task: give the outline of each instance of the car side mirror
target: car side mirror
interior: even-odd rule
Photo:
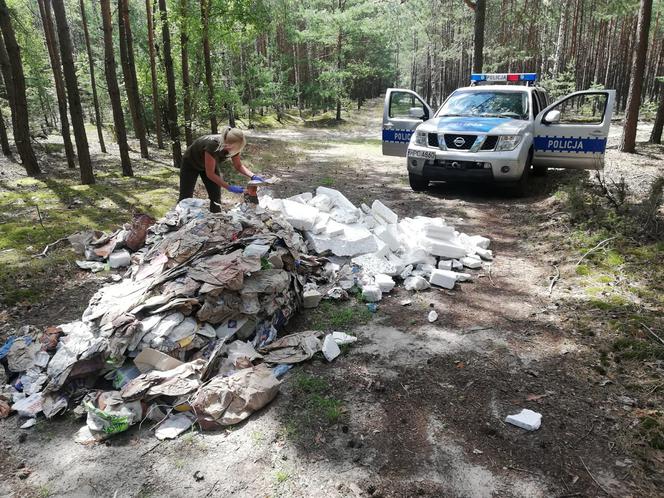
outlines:
[[[551,110],[545,115],[545,119],[544,119],[546,124],[555,124],[560,122],[560,111],[556,110]]]
[[[425,112],[423,108],[419,107],[411,107],[409,110],[409,117],[416,119],[423,119],[425,116]]]

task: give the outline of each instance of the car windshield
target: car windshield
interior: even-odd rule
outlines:
[[[438,117],[458,116],[469,117],[495,117],[511,119],[528,119],[528,92],[480,91],[457,91],[450,96],[438,113]]]

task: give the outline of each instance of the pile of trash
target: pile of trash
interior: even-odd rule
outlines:
[[[159,439],[176,437],[196,424],[205,430],[238,423],[275,399],[283,375],[295,364],[312,358],[319,351],[330,362],[341,353],[339,346],[357,341],[355,337],[339,332],[308,331],[278,337],[287,322],[301,308],[316,308],[323,299],[345,299],[354,287],[361,289],[363,299],[373,305],[399,281],[409,290],[422,290],[432,285],[453,288],[456,282],[471,279],[470,274],[454,270],[479,267],[492,257],[487,238],[459,233],[439,218],[414,217],[401,219],[380,201],[358,209],[338,191],[319,186],[315,195],[307,193],[283,200],[260,194],[258,205],[242,204],[226,213],[208,213],[203,200],[186,199],[156,223],[143,215],[110,236],[89,231],[69,237],[72,247],[85,257],[76,264],[93,271],[128,266],[126,272],[92,296],[81,320],[40,330],[25,325],[0,348],[0,418],[14,411],[28,420],[21,427],[33,426],[40,412],[48,419],[69,410],[87,419],[76,440],[82,443],[98,441],[149,419]]]
[[[471,274],[461,271],[465,268],[474,269],[482,268],[483,261],[491,261],[493,257],[489,239],[479,235],[471,236],[458,232],[443,219],[418,216],[399,220],[398,215],[377,199],[370,206],[363,204],[358,208],[339,191],[324,187],[318,187],[315,195],[309,192],[300,194],[286,199],[279,199],[266,195],[260,196],[259,205],[268,211],[281,215],[295,228],[301,230],[313,252],[319,254],[331,253],[339,257],[350,257],[350,265],[361,269],[361,275],[356,279],[341,278],[342,290],[346,290],[356,284],[361,287],[364,300],[370,302],[380,301],[383,294],[391,291],[396,284],[395,278],[399,279],[407,290],[422,291],[432,285],[452,290],[457,282],[472,280]],[[328,292],[339,294],[339,288]],[[338,265],[332,269],[338,270],[342,267]]]

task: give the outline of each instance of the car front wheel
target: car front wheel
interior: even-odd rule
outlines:
[[[525,197],[529,193],[530,185],[530,174],[532,159],[532,150],[528,156],[522,174],[520,178],[516,184],[514,189],[516,197]]]
[[[421,175],[417,175],[409,172],[409,183],[413,191],[418,192],[423,191],[427,189],[429,184],[429,180]]]

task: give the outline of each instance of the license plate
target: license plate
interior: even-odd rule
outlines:
[[[409,148],[407,153],[408,157],[422,158],[425,159],[434,160],[435,158],[435,152],[433,151],[427,151],[411,149],[410,150]]]

